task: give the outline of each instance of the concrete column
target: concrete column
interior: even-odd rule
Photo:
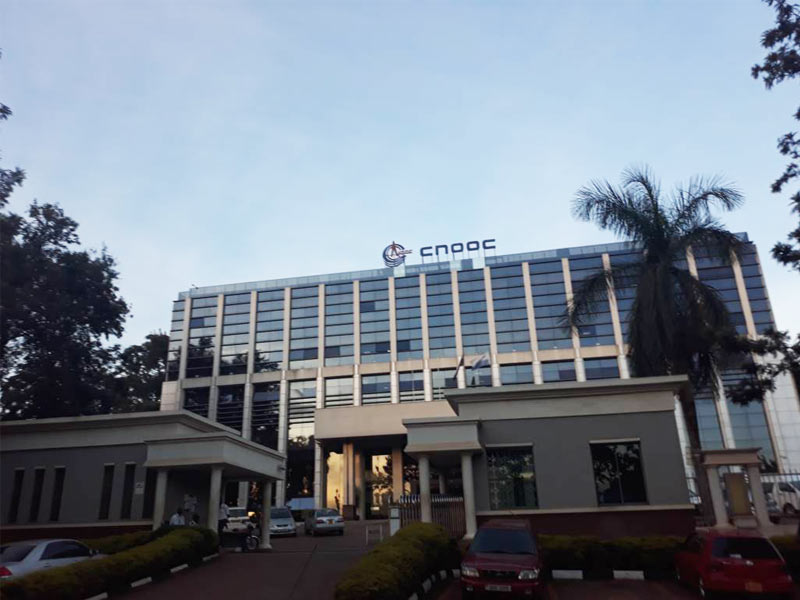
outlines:
[[[745,320],[748,339],[757,339],[757,333],[752,313],[740,263],[735,252],[730,251],[730,259],[739,298]]]
[[[462,389],[466,388],[466,366],[465,364],[458,368],[456,375],[457,385],[457,389]],[[459,354],[459,361],[464,357]]]
[[[221,501],[222,477],[223,467],[219,466],[212,466],[211,469],[209,495],[207,523],[208,528],[216,531],[218,524],[218,512]]]
[[[255,290],[251,292],[250,307],[249,336],[248,343],[247,373],[250,375],[254,372],[256,336],[257,304],[258,306],[258,294]]]
[[[396,404],[400,402],[399,387],[399,382],[398,373],[396,369],[396,362],[392,362],[390,368],[390,395],[391,403]]]
[[[423,358],[426,362],[430,358],[429,337],[429,329],[427,309],[427,291],[426,276],[424,273],[419,275],[420,303],[421,321],[423,349]]]
[[[539,364],[538,351],[538,341],[535,323],[535,315],[533,303],[529,264],[526,262],[522,262],[522,271],[525,294],[526,309],[531,347],[534,365]],[[541,369],[539,368],[540,379],[541,377]],[[536,383],[542,383],[539,379]]]
[[[726,508],[717,467],[713,466],[706,466],[706,475],[708,479],[711,495],[716,528],[724,528],[729,526]]]
[[[286,370],[282,370],[279,391],[279,422],[278,439],[277,443],[279,452],[285,455],[287,451],[288,435],[288,383],[286,379]],[[276,505],[281,507],[285,505],[286,497],[286,479],[276,482]],[[287,466],[286,461],[284,457],[284,470]]]
[[[214,378],[214,385],[216,385],[216,379],[219,375],[220,356],[222,341],[222,336],[224,313],[224,294],[219,294],[217,301],[216,326],[214,340],[214,351],[212,375]]]
[[[318,341],[318,365],[320,368],[324,366],[325,346],[325,290],[325,284],[318,284]],[[319,383],[318,385],[317,398],[320,399],[319,390]],[[321,368],[319,372],[321,374]]]
[[[271,550],[270,535],[270,511],[271,505],[270,501],[272,494],[272,480],[266,478],[263,482],[264,501],[262,505],[262,511],[260,527],[261,529],[260,543],[259,548],[262,550]]]
[[[314,446],[314,502],[315,507],[325,507],[325,494],[324,451],[323,445],[322,441],[315,439]]]
[[[390,335],[390,359],[393,370],[397,359],[397,328],[396,309],[395,286],[395,281],[393,276],[388,277],[388,295],[389,313]]]
[[[625,354],[619,354],[617,357],[618,367],[621,379],[626,379],[630,378],[630,370],[628,364],[627,358]]]
[[[432,522],[431,491],[430,486],[431,477],[429,457],[426,455],[421,455],[418,459],[419,482],[420,488],[421,521],[429,523]]]
[[[456,356],[460,358],[463,356],[463,346],[460,316],[459,291],[457,271],[451,271],[451,291],[453,306],[454,327],[456,346]],[[459,383],[459,388],[466,387]]]
[[[446,488],[446,477],[444,473],[440,472],[438,473],[439,489],[439,493],[441,494],[445,494],[447,493]]]
[[[344,480],[342,500],[342,505],[353,505],[355,496],[354,459],[354,450],[352,442],[345,442],[343,445],[343,470]]]
[[[242,422],[242,436],[246,439],[251,439],[252,411],[253,391],[253,385],[250,380],[251,376],[248,372],[246,376],[246,381],[244,385],[243,413]]]
[[[432,372],[428,365],[429,365],[428,359],[424,359],[423,362],[424,366],[423,371],[424,395],[424,401],[429,402],[433,400],[433,395]]]
[[[357,366],[360,362],[360,282],[356,279],[353,283],[353,325],[354,345],[354,364]]]
[[[473,538],[477,530],[474,482],[473,477],[472,452],[462,452],[461,457],[462,482],[464,502],[466,527],[466,532],[465,537],[470,539]]]
[[[166,516],[165,511],[168,477],[168,469],[164,468],[157,469],[156,485],[154,499],[153,523],[152,528],[154,530],[158,529],[164,521]]]
[[[580,337],[577,327],[573,326],[571,330],[572,343],[576,360],[576,377],[577,381],[585,381],[585,372],[583,366],[582,360],[580,360],[581,355],[580,346]],[[568,258],[562,258],[562,271],[564,282],[567,305],[571,307],[573,300],[573,291],[570,272],[569,262]]]
[[[318,366],[315,387],[315,405],[318,410],[324,407],[325,388],[324,387],[324,378],[322,374],[323,368]]]
[[[216,377],[213,377],[209,392],[209,396],[208,419],[212,421],[217,421],[217,412],[219,393],[219,388],[216,383]]]
[[[360,364],[354,364],[353,379],[353,402],[354,406],[361,406],[362,404],[361,383]],[[358,335],[356,333],[356,338]]]
[[[542,384],[543,382],[542,364],[539,360],[534,360],[533,364],[534,384]]]
[[[490,345],[490,370],[493,388],[501,386],[499,367],[497,363],[497,352],[498,354],[496,328],[493,303],[491,272],[489,267],[484,266],[483,269],[485,294],[487,310],[487,316]]]
[[[357,513],[359,518],[363,520],[366,519],[366,496],[365,473],[365,459],[363,450],[357,449],[354,454],[355,483],[357,506]]]
[[[767,506],[766,499],[761,481],[760,471],[758,465],[748,465],[747,470],[750,490],[753,500],[756,517],[760,528],[771,527]]]
[[[249,497],[250,483],[247,481],[241,481],[238,486],[237,501],[237,505],[240,506],[246,507],[248,502]]]
[[[403,470],[403,448],[392,448],[392,482],[393,500],[396,502],[404,493]]]
[[[186,378],[186,370],[189,345],[189,326],[191,318],[191,307],[192,301],[191,297],[187,297],[184,301],[184,316],[182,333],[181,338],[181,352],[179,362],[179,368],[178,381],[181,382]],[[181,389],[180,407],[183,407],[183,393]]]

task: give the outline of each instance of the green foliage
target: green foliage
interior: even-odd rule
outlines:
[[[792,576],[795,581],[800,581],[800,538],[793,536],[779,536],[772,538],[772,541],[781,553],[786,562]]]
[[[90,548],[104,554],[110,555],[147,543],[153,540],[154,536],[152,530],[146,530],[123,534],[108,536],[100,538],[81,540]]]
[[[763,0],[770,6],[774,7],[776,14],[775,27],[764,32],[761,39],[762,47],[768,51],[762,63],[753,66],[751,72],[754,78],[761,78],[767,90],[787,79],[791,79],[800,75],[800,6],[787,0]],[[778,151],[789,159],[784,171],[772,185],[772,193],[780,193],[785,185],[800,176],[800,139],[794,131],[783,135],[778,141]],[[781,263],[800,272],[800,224],[788,234],[788,243],[777,243],[772,250],[773,257]],[[800,190],[791,196],[792,211],[800,217]],[[793,116],[800,121],[800,108]]]
[[[378,545],[346,572],[337,583],[335,594],[335,600],[403,600],[416,591],[427,576],[440,570],[454,568],[459,565],[459,554],[455,542],[449,538],[444,529],[440,526],[428,523],[414,523],[402,529],[392,537]]]
[[[103,558],[88,560],[51,570],[35,572],[21,578],[3,582],[0,586],[0,594],[4,600],[45,600],[56,598],[63,600],[81,600],[108,591],[114,592],[127,589],[130,583],[145,577],[162,575],[175,566],[186,563],[197,564],[203,557],[216,551],[216,534],[211,530],[184,527],[153,534],[153,541],[121,551]]]

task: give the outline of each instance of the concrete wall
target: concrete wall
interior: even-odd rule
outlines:
[[[534,445],[534,462],[539,509],[589,508],[598,506],[595,489],[589,442],[610,439],[641,438],[642,461],[649,505],[688,504],[688,494],[674,416],[671,412],[609,415],[515,420],[482,421],[480,430],[481,442],[485,445],[510,445],[528,443]],[[489,510],[487,462],[485,452],[474,457],[476,505],[478,511]]]
[[[34,468],[42,466],[46,469],[39,513],[36,523],[49,523],[54,481],[54,467],[65,467],[64,486],[58,523],[81,523],[97,521],[100,503],[104,469],[105,464],[114,463],[115,469],[108,522],[120,521],[125,464],[131,462],[136,463],[135,482],[144,486],[146,471],[142,466],[146,457],[146,449],[144,444],[105,447],[67,448],[3,452],[0,474],[0,523],[8,525],[8,514],[13,491],[14,471],[19,468],[25,468],[25,472],[16,525],[30,525],[29,512],[34,486]],[[131,520],[141,519],[144,495],[134,493],[131,514]]]

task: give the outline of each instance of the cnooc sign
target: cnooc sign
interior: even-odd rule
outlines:
[[[495,241],[497,240],[493,239],[475,240],[464,242],[426,246],[420,249],[420,256],[424,257],[446,257],[449,259],[458,259],[459,255],[467,252],[492,250],[496,248]],[[404,264],[406,256],[413,251],[409,249],[405,249],[402,245],[393,242],[383,250],[383,258],[385,266],[393,268]]]

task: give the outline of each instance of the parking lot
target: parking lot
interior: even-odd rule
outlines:
[[[218,558],[201,567],[182,571],[166,580],[150,584],[132,592],[129,596],[133,600],[173,600],[177,598],[206,599],[253,599],[288,600],[333,598],[335,584],[340,575],[371,547],[377,542],[365,545],[365,524],[361,522],[347,522],[344,536],[309,537],[304,535],[301,527],[297,537],[271,538],[273,551],[264,553],[239,553],[228,549]],[[387,535],[388,523],[383,522],[384,534]]]

